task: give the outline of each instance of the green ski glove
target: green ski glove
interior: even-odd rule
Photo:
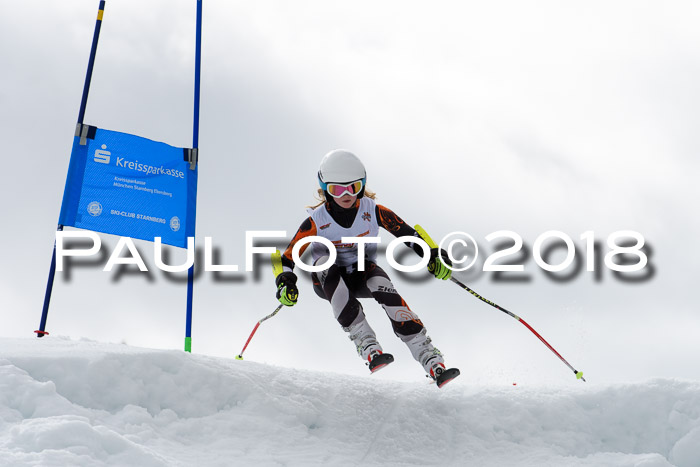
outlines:
[[[277,291],[276,294],[277,299],[285,306],[292,306],[296,304],[298,299],[298,290],[296,286],[297,276],[292,272],[281,272],[276,278]]]
[[[430,273],[434,274],[435,277],[439,279],[446,280],[451,277],[451,269],[447,267],[452,265],[452,264],[445,250],[440,250],[434,247],[431,251],[430,260],[428,264],[428,269]]]

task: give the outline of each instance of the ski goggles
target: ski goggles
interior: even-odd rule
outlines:
[[[364,185],[364,179],[361,179],[347,184],[331,183],[324,184],[324,190],[334,198],[339,198],[345,195],[345,194],[356,195],[361,191]]]

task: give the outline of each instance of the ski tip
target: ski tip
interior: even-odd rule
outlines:
[[[243,360],[242,354],[241,356],[240,354],[236,356],[235,359],[238,360]]]
[[[438,388],[441,388],[454,379],[460,375],[460,371],[456,368],[451,368],[444,371],[438,378],[440,378],[436,382]]]
[[[384,353],[375,356],[369,364],[370,368],[369,368],[372,374],[380,369],[385,367],[394,361],[394,356],[388,353]]]
[[[371,372],[372,375],[381,369],[386,367],[387,365],[388,367],[388,363],[384,363],[376,366],[372,369],[370,370]]]

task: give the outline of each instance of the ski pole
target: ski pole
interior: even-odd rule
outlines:
[[[280,304],[272,313],[264,317],[257,322],[241,351],[235,358],[238,360],[243,360],[243,354],[251,340],[253,336],[256,332],[261,323],[274,316],[282,309],[283,305],[284,304]],[[276,252],[271,255],[274,276],[276,277],[284,270],[282,269],[281,256],[278,249]]]
[[[523,324],[528,329],[562,361],[569,369],[573,371],[576,376],[576,378],[586,382],[582,372],[577,370],[570,364],[533,328],[522,318],[482,296],[455,278],[450,276],[450,280],[480,300],[505,313]],[[415,230],[424,241],[432,248],[438,248],[438,246],[420,225],[416,225]]]
[[[243,360],[243,354],[251,340],[253,336],[256,332],[261,323],[270,318],[274,316],[280,311],[283,306],[281,303],[273,312],[265,317],[258,321],[246,342],[243,348],[239,354],[235,358],[238,360]]]

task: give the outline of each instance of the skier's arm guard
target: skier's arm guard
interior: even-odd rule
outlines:
[[[316,223],[310,218],[305,219],[295,234],[295,235],[283,253],[281,258],[284,271],[291,272],[295,267],[292,256],[292,251],[297,242],[303,238],[309,236],[314,236],[317,234]],[[310,244],[303,245],[299,253],[300,257],[303,254]]]

